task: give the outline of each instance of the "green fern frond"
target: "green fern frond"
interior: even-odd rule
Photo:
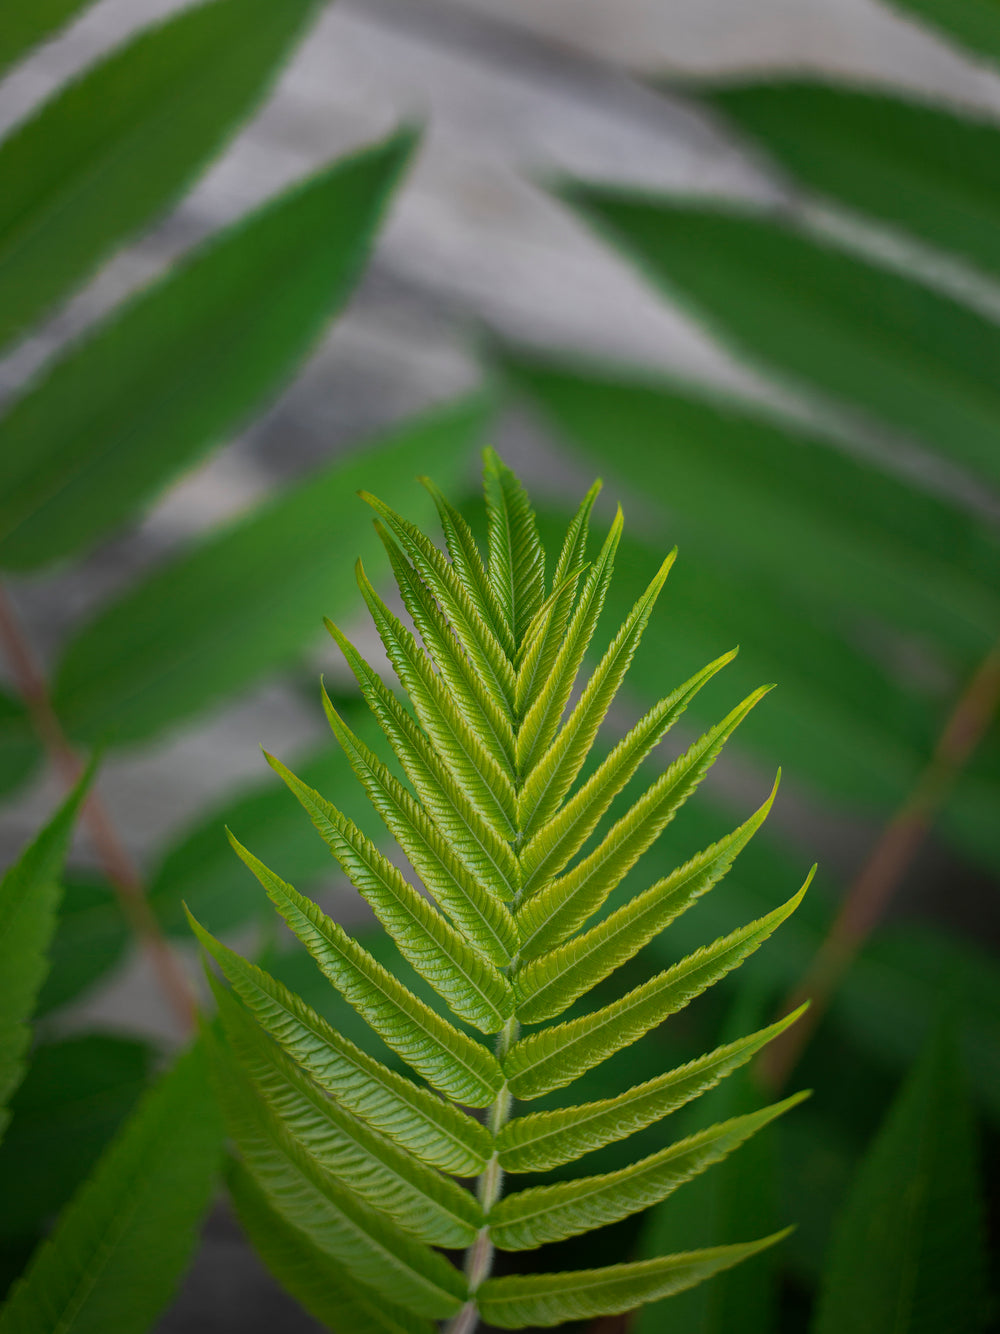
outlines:
[[[610,1003],[558,1023],[550,1023],[620,968],[721,879],[766,818],[778,789],[737,829],[591,923],[701,781],[731,734],[770,687],[755,691],[671,762],[624,813],[602,828],[612,804],[693,698],[734,656],[719,657],[652,707],[580,782],[675,559],[669,555],[585,680],[580,679],[610,583],[623,522],[620,509],[599,551],[587,553],[595,483],[572,519],[550,577],[529,497],[515,476],[491,449],[485,456],[487,551],[484,559],[469,524],[428,479],[448,552],[367,493],[412,629],[389,609],[357,566],[359,588],[410,706],[397,697],[338,628],[328,623],[403,779],[356,736],[323,694],[329,725],[412,873],[376,847],[347,816],[273,757],[267,757],[402,954],[454,1018],[424,1002],[340,926],[235,841],[233,845],[320,969],[381,1041],[414,1072],[411,1079],[356,1046],[274,979],[192,924],[227,983],[213,980],[221,1016],[211,1038],[222,1104],[244,1164],[233,1173],[238,1206],[269,1261],[333,1329],[420,1330],[445,1320],[449,1334],[472,1334],[480,1319],[506,1329],[617,1313],[684,1289],[778,1241],[780,1237],[575,1273],[490,1278],[494,1249],[531,1249],[607,1225],[660,1201],[797,1103],[799,1095],[670,1143],[623,1169],[504,1193],[504,1174],[547,1172],[654,1125],[749,1060],[801,1012],[616,1095],[593,1102],[522,1113],[517,1105],[564,1087],[659,1024],[744,961],[795,910],[808,884],[776,910],[701,948]],[[328,1280],[303,1264],[303,1254],[330,1268]],[[441,1252],[466,1248],[464,1269]]]

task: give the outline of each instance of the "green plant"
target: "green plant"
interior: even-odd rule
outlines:
[[[505,1180],[560,1168],[660,1120],[741,1065],[795,1020],[795,1015],[604,1100],[521,1114],[519,1106],[564,1088],[680,1010],[759,947],[796,908],[807,886],[779,908],[715,941],[595,1009],[585,998],[719,881],[766,817],[775,793],[739,828],[609,912],[600,910],[703,778],[726,740],[768,689],[757,689],[671,763],[626,810],[611,806],[692,699],[734,655],[724,654],[656,704],[597,765],[587,763],[675,558],[667,557],[574,699],[577,680],[612,578],[623,523],[620,510],[600,550],[588,557],[589,516],[599,488],[593,486],[572,520],[550,575],[529,500],[512,472],[488,449],[484,469],[488,549],[485,563],[467,523],[429,480],[450,557],[383,502],[365,493],[421,645],[376,593],[359,562],[358,584],[410,707],[395,696],[336,626],[328,624],[406,780],[402,780],[350,729],[324,692],[328,721],[360,783],[430,897],[421,892],[336,806],[269,757],[403,956],[388,967],[233,838],[233,846],[328,980],[423,1083],[410,1082],[347,1040],[268,973],[229,950],[192,918],[193,929],[233,989],[214,982],[224,1039],[214,1042],[219,1097],[244,1164],[235,1200],[251,1200],[249,1230],[278,1274],[319,1314],[336,1309],[287,1264],[292,1237],[325,1257],[336,1286],[367,1311],[366,1330],[427,1330],[431,1319],[448,1319],[451,1334],[467,1334],[482,1320],[508,1329],[624,1311],[681,1290],[768,1247],[782,1236],[570,1273],[491,1276],[495,1250],[518,1252],[576,1236],[641,1211],[722,1158],[805,1095],[724,1121],[616,1171],[503,1192]],[[398,975],[404,959],[452,1013],[423,1000]],[[467,1248],[464,1275],[433,1247]],[[268,1209],[279,1215],[280,1246],[258,1220]],[[474,1195],[452,1179],[476,1176]]]

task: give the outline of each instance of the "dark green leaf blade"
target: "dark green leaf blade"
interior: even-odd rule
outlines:
[[[123,960],[132,940],[132,932],[113,889],[100,878],[70,873],[64,879],[57,927],[49,949],[50,969],[38,996],[36,1013],[39,1017],[65,1005],[92,987]]]
[[[113,249],[166,208],[255,104],[317,6],[316,0],[291,0],[275,7],[266,0],[215,0],[192,7],[139,35],[66,86],[0,144],[0,174],[5,186],[0,202],[0,349],[27,333],[33,322],[86,278]]]
[[[4,14],[4,22],[0,30],[0,70],[24,56],[36,45],[57,33],[59,29],[73,20],[79,12],[88,7],[92,0],[37,0],[32,5],[9,5]]]
[[[477,1294],[477,1304],[484,1320],[501,1328],[521,1328],[527,1325],[554,1326],[569,1320],[621,1313],[682,1291],[784,1239],[786,1230],[754,1242],[714,1248],[604,1268],[552,1274],[513,1275],[487,1280]]]
[[[316,1246],[307,1235],[272,1208],[265,1194],[241,1163],[232,1162],[226,1177],[238,1218],[252,1244],[274,1277],[311,1314],[335,1334],[434,1334],[434,1328],[427,1319],[413,1315],[387,1302],[384,1294],[352,1280],[348,1271]]]
[[[1000,329],[975,311],[914,281],[819,240],[772,216],[748,210],[702,208],[668,197],[628,196],[594,187],[573,187],[568,198],[660,284],[688,301],[720,333],[762,365],[773,366],[790,379],[857,406],[897,429],[910,433],[995,482],[1000,476],[995,440],[1000,410]]]
[[[413,136],[402,133],[316,174],[215,237],[76,344],[9,408],[0,425],[0,567],[28,570],[75,551],[123,520],[206,449],[237,428],[253,409],[284,384],[332,314],[342,305],[359,273],[388,198],[412,149]]]
[[[832,1238],[814,1330],[819,1334],[843,1331],[845,1317],[856,1334],[880,1334],[889,1328],[902,1334],[924,1334],[947,1329],[975,1332],[985,1327],[985,1259],[972,1123],[957,1063],[944,1027],[936,1032],[897,1098],[855,1178]]]
[[[227,693],[243,688],[266,670],[293,658],[321,628],[323,611],[336,615],[352,603],[353,584],[343,577],[343,551],[364,553],[377,561],[378,544],[365,509],[352,494],[361,483],[377,476],[384,494],[400,492],[416,468],[430,458],[439,474],[452,475],[484,424],[487,403],[475,397],[401,426],[379,442],[292,488],[145,580],[104,612],[70,644],[59,668],[55,689],[56,706],[67,728],[79,737],[110,733],[115,744],[145,739]]]
[[[32,1053],[31,1067],[11,1103],[12,1122],[0,1150],[0,1196],[5,1204],[0,1220],[0,1236],[10,1238],[40,1234],[48,1220],[58,1212],[91,1169],[118,1126],[131,1111],[148,1082],[154,1054],[147,1043],[106,1033],[94,1033],[39,1044]]]
[[[916,16],[957,39],[959,43],[995,60],[1000,60],[1000,20],[994,0],[890,0],[895,8]]]
[[[0,689],[0,796],[15,790],[30,777],[41,760],[42,750],[32,727],[28,713],[21,702]]]
[[[47,952],[56,927],[60,890],[58,884],[73,825],[93,774],[93,766],[85,772],[70,796],[0,880],[0,1136],[10,1119],[5,1106],[24,1076],[23,1058],[30,1039],[29,1020],[49,966]]]
[[[501,364],[508,378],[558,431],[597,465],[659,505],[669,518],[668,539],[678,541],[687,555],[671,577],[672,611],[685,582],[714,567],[744,584],[727,600],[711,599],[718,619],[746,647],[748,640],[741,609],[756,590],[755,610],[774,584],[810,604],[821,604],[824,617],[863,610],[943,645],[971,663],[991,645],[1000,611],[994,589],[1000,582],[1000,548],[995,533],[947,500],[882,469],[875,458],[861,460],[797,423],[768,414],[738,399],[711,398],[672,381],[581,362],[543,360],[520,351],[504,354]],[[862,671],[847,658],[830,675],[852,682]],[[833,658],[815,645],[808,656]],[[624,601],[612,585],[611,602]],[[783,654],[791,666],[792,642]]]
[[[0,1334],[47,1334],[55,1328],[67,1334],[143,1334],[170,1296],[194,1249],[196,1228],[208,1204],[221,1157],[222,1125],[209,1085],[204,1051],[198,1044],[189,1050],[141,1103],[61,1217],[52,1235],[40,1248],[0,1314]]]
[[[995,272],[1000,269],[1000,129],[984,121],[958,115],[946,109],[873,92],[815,82],[794,80],[708,88],[704,95],[711,106],[761,142],[798,181],[827,196]]]

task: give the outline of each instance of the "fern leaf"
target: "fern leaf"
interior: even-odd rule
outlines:
[[[367,492],[360,492],[361,496],[380,516],[404,549],[448,617],[458,640],[490,689],[512,710],[516,678],[512,666],[483,617],[474,600],[442,553],[415,527]]]
[[[700,782],[718,754],[726,740],[770,687],[763,687],[754,692],[667,769],[625,815],[614,824],[596,849],[564,875],[528,901],[517,915],[521,959],[529,959],[558,944],[590,918],[645,851],[652,844]]]
[[[453,696],[471,729],[480,737],[496,761],[513,780],[515,739],[511,718],[477,673],[474,666],[459,645],[438,605],[416,571],[406,560],[396,543],[379,523],[375,527],[386,551],[403,601],[430,657]]]
[[[469,591],[477,608],[509,659],[514,661],[516,646],[489,579],[480,551],[470,527],[458,510],[454,508],[430,478],[421,476],[418,480],[428,491],[435,503],[451,560],[461,581]]]
[[[274,1210],[251,1174],[235,1160],[227,1170],[227,1183],[240,1225],[272,1274],[310,1314],[336,1334],[435,1334],[435,1327],[426,1317],[419,1317],[386,1299],[385,1295],[352,1279],[347,1270],[313,1244],[305,1232],[295,1227]]]
[[[408,883],[398,869],[381,854],[351,821],[270,755],[268,760],[299,800],[353,884],[365,898],[402,953],[460,1017],[488,1034],[498,1032],[514,1011],[513,989],[508,979],[467,945],[464,939],[431,904]]]
[[[574,722],[572,716],[556,742],[525,783],[525,793],[531,789],[533,806],[526,834],[528,840],[521,857],[522,895],[526,897],[541,880],[560,873],[597,827],[616,795],[624,788],[648,754],[682,714],[693,697],[712,677],[735,657],[734,651],[715,660],[647,712],[610,753],[578,792],[553,816],[549,806],[558,805],[575,778],[583,759],[566,761],[573,752],[561,742]],[[530,838],[530,831],[544,825]]]
[[[539,620],[537,641],[530,627],[518,657],[519,672],[517,685],[518,697],[516,703],[518,717],[523,716],[525,701],[532,701],[548,675],[563,640],[572,610],[576,585],[585,568],[590,515],[602,484],[598,479],[591,487],[582,501],[567,530],[553,576],[552,592],[535,617]],[[525,671],[529,642],[535,660],[532,667]]]
[[[471,1244],[485,1219],[474,1197],[446,1176],[423,1165],[329,1099],[259,1027],[227,989],[211,978],[228,1047],[285,1131],[321,1172],[329,1174],[360,1199],[389,1216],[397,1225],[428,1245],[459,1247]]]
[[[484,450],[484,490],[486,502],[488,533],[488,577],[514,646],[518,646],[544,599],[545,573],[545,556],[539,537],[534,513],[519,481],[491,448]]]
[[[662,1075],[635,1086],[620,1095],[580,1105],[522,1115],[506,1123],[497,1139],[497,1154],[503,1170],[514,1173],[541,1172],[573,1162],[586,1153],[622,1139],[649,1126],[704,1093],[747,1061],[800,1017],[808,1006],[804,1005],[771,1026],[734,1041]]]
[[[332,623],[328,623],[331,634],[341,649],[373,714],[401,764],[417,796],[445,839],[449,842],[472,875],[484,883],[497,898],[508,903],[517,894],[520,884],[520,867],[511,847],[497,832],[494,826],[479,813],[440,758],[426,735],[353,646]]]
[[[511,779],[469,728],[425,654],[413,637],[377,596],[359,562],[357,568],[358,582],[390,661],[410,697],[421,723],[456,779],[479,809],[503,836],[514,837],[517,801]]]
[[[803,1100],[806,1094],[801,1093],[763,1109],[707,1128],[618,1171],[524,1190],[505,1196],[489,1215],[490,1232],[496,1246],[505,1250],[522,1250],[565,1239],[617,1221],[661,1201],[682,1184],[725,1157],[766,1124]]]
[[[496,1096],[503,1082],[503,1073],[491,1053],[446,1021],[411,993],[350,936],[312,902],[275,875],[230,835],[234,849],[260,882],[289,927],[310,952],[320,968],[375,1031],[400,1056],[435,1087],[456,1102],[471,1106],[487,1106]]]
[[[516,977],[519,1019],[534,1024],[559,1014],[635,954],[728,873],[732,863],[766,818],[777,792],[777,779],[769,797],[751,818],[727,836],[630,901],[594,927],[528,964]]]
[[[197,938],[262,1028],[331,1096],[362,1121],[410,1151],[419,1161],[462,1177],[483,1172],[493,1147],[486,1128],[467,1114],[395,1072],[346,1039],[266,971],[248,962],[213,937],[188,913],[188,918]]]
[[[582,660],[596,628],[613,572],[615,556],[623,527],[623,516],[620,507],[601,550],[589,571],[563,640],[551,669],[535,700],[526,711],[518,732],[517,745],[517,767],[520,774],[528,774],[551,741],[570,696]],[[517,829],[526,827],[519,803]]]
[[[381,762],[345,724],[324,692],[324,704],[331,727],[374,805],[426,886],[470,942],[495,964],[503,966],[509,963],[517,947],[517,933],[512,916],[506,906],[484,890],[441,837],[428,816]]]
[[[625,813],[604,823],[614,801],[700,689],[734,656],[726,653],[651,707],[580,783],[675,559],[667,557],[583,682],[577,682],[606,600],[623,526],[620,508],[595,558],[587,550],[595,483],[569,523],[551,579],[530,501],[514,474],[488,449],[484,469],[488,547],[485,560],[468,524],[429,480],[448,554],[387,505],[365,493],[409,620],[404,625],[356,565],[359,588],[407,700],[397,696],[340,630],[327,622],[405,779],[399,780],[323,698],[330,725],[363,789],[414,872],[375,845],[337,808],[275,760],[270,760],[404,957],[454,1013],[455,1023],[423,1002],[344,929],[232,840],[294,934],[371,1030],[432,1087],[404,1078],[351,1043],[264,972],[193,926],[231,990],[218,981],[220,1093],[246,1169],[233,1177],[251,1222],[279,1272],[321,1318],[373,1334],[427,1334],[431,1318],[470,1334],[481,1319],[506,1329],[617,1313],[690,1286],[776,1242],[781,1237],[570,1274],[490,1278],[494,1249],[528,1250],[614,1223],[660,1201],[799,1101],[799,1097],[712,1126],[613,1171],[503,1193],[508,1173],[549,1172],[653,1125],[743,1065],[802,1011],[608,1098],[531,1113],[516,1106],[560,1089],[646,1034],[744,961],[798,905],[810,881],[783,906],[697,950],[612,1003],[565,1021],[562,1013],[623,965],[718,882],[765,819],[776,792],[742,825],[594,923],[587,925],[696,788],[734,730],[768,689],[758,689],[664,769]],[[467,1247],[464,1276],[435,1248]],[[298,1249],[330,1272],[327,1284],[304,1271]],[[475,1192],[453,1179],[476,1175]]]
[[[349,1269],[354,1277],[379,1288],[390,1299],[421,1315],[443,1319],[459,1309],[466,1288],[462,1277],[438,1252],[416,1241],[319,1171],[255,1092],[244,1074],[219,1041],[211,1043],[217,1095],[231,1136],[271,1204],[288,1222],[304,1231],[315,1246]]]
[[[767,915],[701,949],[600,1010],[541,1031],[515,1043],[503,1063],[511,1091],[517,1098],[532,1099],[562,1087],[658,1025],[732,970],[761,945],[799,905],[813,873],[794,897]]]
[[[670,1296],[746,1259],[786,1237],[790,1228],[757,1241],[710,1248],[628,1264],[550,1274],[512,1275],[486,1281],[477,1293],[477,1306],[484,1320],[500,1329],[516,1329],[531,1326],[551,1327],[568,1321],[624,1313],[643,1304]]]

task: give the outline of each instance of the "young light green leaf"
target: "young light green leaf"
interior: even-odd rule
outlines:
[[[305,1232],[314,1247],[330,1255],[362,1283],[376,1285],[392,1303],[399,1303],[421,1316],[446,1317],[459,1308],[466,1287],[461,1275],[440,1254],[413,1239],[319,1171],[254,1091],[236,1062],[217,1039],[211,1045],[214,1084],[230,1134],[271,1205],[293,1226]]]
[[[391,138],[304,181],[211,240],[74,345],[10,406],[0,423],[0,567],[32,569],[87,544],[124,519],[208,447],[224,438],[262,401],[281,387],[354,284],[388,197],[413,147],[411,134]]]
[[[800,1017],[805,1005],[771,1026],[720,1047],[710,1053],[608,1099],[519,1116],[507,1123],[497,1140],[500,1165],[508,1172],[541,1172],[570,1163],[586,1153],[626,1137],[656,1122],[700,1095],[743,1064]]]
[[[452,563],[490,629],[511,661],[515,659],[516,648],[499,605],[475,538],[466,520],[429,477],[422,476],[418,479],[434,500]]]
[[[465,717],[470,729],[478,735],[497,763],[509,776],[513,777],[515,738],[508,711],[483,682],[477,670],[459,644],[450,625],[430,591],[383,525],[376,521],[376,530],[387,552],[400,595],[431,659]]]
[[[857,406],[892,427],[912,434],[994,482],[1000,477],[994,427],[1000,412],[1000,389],[994,369],[1000,356],[1000,330],[988,318],[925,285],[806,234],[784,221],[750,210],[702,208],[670,198],[631,198],[594,188],[573,188],[570,199],[671,292],[681,294],[759,364],[773,366],[790,379]]]
[[[529,700],[533,700],[549,676],[565,635],[573,608],[577,584],[585,568],[590,514],[602,484],[598,480],[591,487],[570,523],[565,535],[553,577],[552,590],[527,632],[516,659],[518,670],[514,711],[522,716]]]
[[[560,944],[595,912],[647,848],[652,844],[700,782],[730,735],[771,687],[763,687],[754,692],[669,766],[625,815],[615,823],[598,846],[567,873],[530,899],[517,915],[521,958],[530,959]]]
[[[634,607],[605,653],[551,747],[525,776],[520,807],[524,834],[528,837],[551,820],[579,773],[632,660],[660,592],[676,557],[676,548],[663,562],[651,583]],[[532,881],[541,878],[552,863],[538,852],[541,845],[549,852],[549,839],[536,839],[533,854],[526,848],[522,859],[525,871],[524,890],[529,893]],[[561,869],[585,839],[581,839],[556,868]],[[599,813],[590,828],[596,827]]]
[[[1000,268],[1000,204],[1000,131],[989,122],[928,104],[854,88],[801,80],[710,87],[703,96],[737,126],[755,137],[802,183],[862,213],[904,230],[948,252],[962,256],[996,273]]]
[[[24,1055],[30,1040],[29,1020],[49,966],[48,951],[56,926],[62,868],[76,816],[95,772],[91,764],[65,802],[0,880],[0,1138],[9,1120],[6,1104],[24,1076]]]
[[[986,1328],[986,1261],[983,1232],[983,1208],[977,1176],[972,1119],[948,1033],[942,1025],[930,1041],[900,1093],[860,1167],[834,1229],[815,1322],[815,1334],[829,1334],[843,1330],[845,1317],[859,1334],[875,1334],[891,1328],[899,1334],[925,1334],[946,1329],[977,1331]]]
[[[377,555],[378,544],[352,491],[365,479],[378,475],[388,493],[402,492],[417,462],[432,457],[440,470],[449,476],[482,430],[487,411],[486,400],[474,397],[396,427],[348,459],[338,461],[197,544],[192,550],[140,582],[87,626],[68,647],[59,666],[55,687],[55,705],[64,724],[77,737],[109,736],[116,745],[144,739],[257,679],[262,673],[295,658],[320,629],[323,610],[336,615],[350,604],[349,584],[342,577],[341,546]],[[277,310],[268,307],[268,328],[277,333]],[[322,231],[324,251],[332,247],[327,218]],[[331,548],[329,534],[335,529],[339,543]]]
[[[513,1096],[527,1100],[562,1087],[662,1022],[734,968],[763,943],[800,903],[816,868],[793,898],[763,917],[697,951],[600,1010],[535,1033],[515,1043],[503,1064]]]
[[[798,1094],[763,1109],[717,1124],[615,1172],[527,1189],[505,1196],[490,1213],[490,1234],[498,1248],[506,1250],[523,1250],[572,1237],[619,1220],[660,1202],[679,1186],[721,1160],[768,1123],[802,1101],[806,1094]]]
[[[754,1242],[705,1249],[628,1264],[550,1274],[513,1275],[487,1280],[477,1292],[477,1305],[485,1321],[500,1328],[518,1329],[529,1325],[554,1326],[567,1321],[621,1313],[688,1288],[782,1240],[788,1233],[788,1229]]]
[[[392,532],[447,616],[458,640],[498,702],[503,702],[508,710],[512,709],[515,687],[513,668],[474,601],[449,562],[419,529],[396,513],[383,500],[363,491],[361,496],[377,513]]]
[[[423,1162],[461,1176],[472,1176],[483,1170],[492,1148],[489,1134],[483,1124],[372,1058],[342,1035],[273,977],[222,944],[190,917],[193,932],[263,1029],[329,1094],[355,1116],[405,1148]]]
[[[236,1213],[247,1237],[274,1277],[305,1310],[336,1334],[414,1334],[436,1334],[431,1322],[387,1301],[384,1293],[355,1281],[347,1269],[314,1244],[305,1231],[288,1222],[270,1203],[249,1172],[240,1163],[232,1162],[227,1173],[227,1181]]]
[[[491,1052],[453,1026],[415,997],[362,947],[318,907],[281,880],[230,835],[235,850],[263,886],[288,926],[307,948],[323,972],[385,1042],[435,1087],[459,1104],[482,1107],[493,1101],[503,1082],[502,1072]]]
[[[423,807],[474,877],[502,901],[508,902],[515,897],[520,883],[520,867],[511,846],[479,812],[443,761],[428,737],[410,714],[332,622],[327,622],[327,628],[343,652],[373,716],[383,731]]]
[[[487,820],[491,821],[500,836],[513,836],[516,806],[513,784],[509,776],[489,752],[485,744],[468,726],[423,649],[418,646],[413,636],[379,598],[359,562],[357,573],[358,583],[391,663],[413,704],[417,717],[454,777]]]
[[[502,613],[509,638],[518,649],[532,620],[544,600],[545,572],[545,555],[539,539],[534,513],[522,485],[491,447],[485,450],[483,472],[488,534],[488,579]]]
[[[375,755],[347,727],[324,693],[324,705],[330,725],[372,802],[425,885],[473,947],[496,966],[507,966],[517,948],[517,933],[512,916],[504,903],[485,890],[457,857],[427,815]]]
[[[517,974],[518,1016],[523,1022],[536,1023],[556,1016],[635,954],[713,886],[727,873],[736,857],[764,821],[777,792],[777,780],[768,799],[751,818],[733,832],[637,896],[588,931],[574,937],[556,949],[533,960]]]
[[[413,1156],[369,1128],[327,1096],[262,1030],[228,989],[212,977],[212,985],[229,1048],[282,1127],[320,1173],[329,1174],[357,1198],[393,1220],[402,1229],[428,1245],[457,1248],[471,1243],[485,1220],[475,1197],[440,1172],[419,1163]]]
[[[5,13],[5,20],[0,33],[0,71],[10,64],[26,55],[33,47],[50,37],[55,36],[59,29],[73,20],[78,13],[86,9],[93,0],[39,0],[30,6],[15,6]]]
[[[620,507],[598,556],[588,573],[564,637],[549,673],[519,727],[517,742],[517,766],[522,779],[529,774],[552,740],[572,691],[578,670],[596,627],[613,573],[615,556],[623,528],[623,516]],[[530,812],[521,808],[524,787],[519,799],[518,828],[529,828]]]
[[[0,176],[5,182],[0,212],[0,350],[25,333],[53,304],[77,287],[113,249],[167,208],[259,99],[317,6],[316,0],[294,0],[276,7],[263,0],[214,0],[185,10],[138,35],[64,87],[0,144]]]
[[[113,1330],[118,1334],[144,1334],[168,1301],[194,1249],[197,1228],[211,1198],[222,1153],[222,1127],[208,1080],[204,1050],[196,1043],[142,1101],[62,1215],[0,1312],[0,1334],[48,1334],[57,1329],[67,1334],[92,1334]]]
[[[403,875],[356,827],[318,793],[299,780],[279,761],[268,755],[268,761],[295,794],[350,879],[369,904],[402,953],[460,1017],[488,1034],[498,1032],[513,1013],[514,1001],[510,982],[491,964],[474,951],[440,913],[406,881]]]

